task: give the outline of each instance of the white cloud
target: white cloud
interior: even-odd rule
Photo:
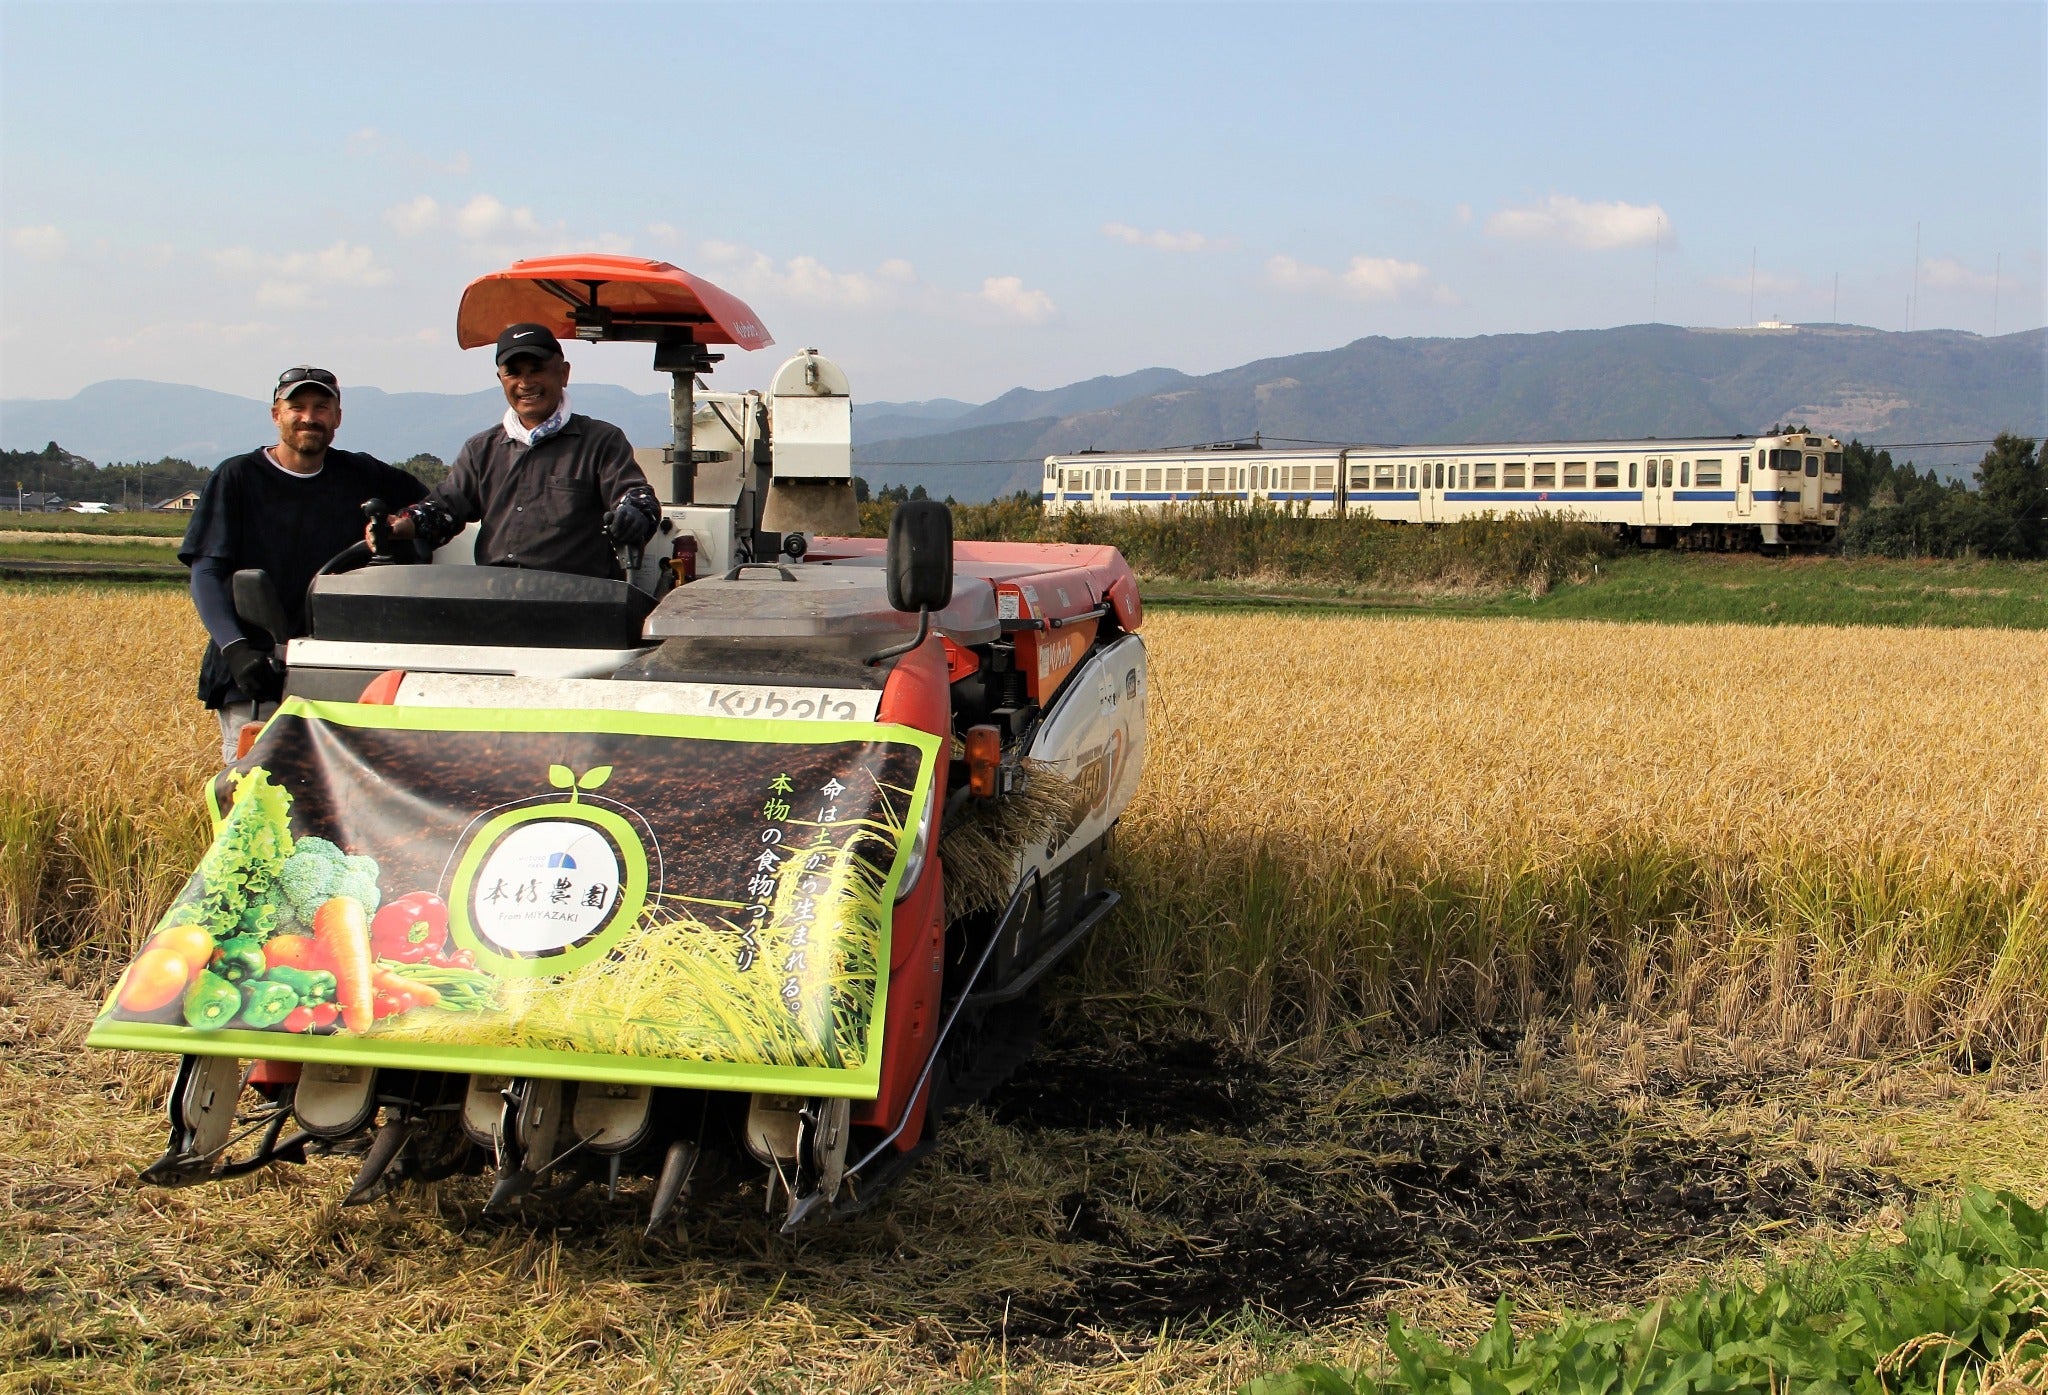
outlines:
[[[874,272],[833,270],[816,257],[802,254],[779,262],[766,254],[735,243],[707,239],[697,248],[704,261],[720,268],[720,276],[730,280],[736,289],[750,295],[779,295],[799,302],[851,308],[872,306],[890,297],[892,287],[915,285],[917,277],[911,263],[900,258],[885,260]]]
[[[490,194],[478,194],[454,214],[454,224],[464,237],[476,240],[507,232],[523,234],[540,234],[543,230],[529,207],[512,208]]]
[[[1020,277],[1013,276],[992,276],[984,279],[979,298],[1025,324],[1041,324],[1057,315],[1057,308],[1046,292],[1026,288]]]
[[[1105,237],[1134,246],[1143,246],[1163,251],[1185,253],[1216,249],[1222,245],[1198,232],[1171,232],[1163,229],[1148,232],[1122,222],[1109,222],[1102,225],[1101,232]]]
[[[274,332],[270,324],[258,320],[232,324],[221,324],[209,321],[159,322],[142,326],[126,334],[102,338],[94,344],[97,349],[123,352],[169,345],[214,344],[230,347],[244,345],[271,337]]]
[[[320,251],[262,255],[246,247],[231,247],[215,253],[212,258],[218,270],[228,277],[255,281],[257,302],[271,307],[302,308],[320,304],[314,293],[317,287],[328,286],[367,288],[389,285],[394,278],[390,270],[377,264],[374,252],[368,246],[340,241]]]
[[[53,260],[62,256],[66,250],[67,240],[63,232],[54,225],[45,224],[17,227],[9,230],[7,237],[8,245],[23,256],[36,260]]]
[[[1301,262],[1289,256],[1283,254],[1270,257],[1265,265],[1269,282],[1282,289],[1293,291],[1316,289],[1330,285],[1334,280],[1333,274],[1324,268]]]
[[[1340,279],[1350,293],[1364,300],[1396,300],[1431,291],[1431,283],[1427,269],[1418,263],[1390,259],[1362,257],[1354,257]]]
[[[1924,285],[1931,288],[1979,291],[1992,291],[1999,280],[1993,275],[1972,271],[1955,259],[1943,258],[1924,261],[1921,270],[1921,278]],[[2007,278],[2007,285],[2012,284],[2011,278]]]
[[[1471,224],[1473,217],[1473,211],[1469,203],[1462,202],[1455,206],[1454,215],[1454,221],[1460,226],[1465,226]]]
[[[1333,292],[1366,302],[1385,302],[1426,300],[1441,304],[1454,303],[1456,298],[1447,288],[1434,281],[1425,265],[1391,258],[1356,256],[1341,273],[1284,255],[1275,255],[1266,261],[1267,280],[1279,289],[1292,292]]]
[[[430,195],[422,194],[409,201],[387,209],[383,216],[385,222],[402,235],[414,236],[439,226],[442,212],[437,201]]]
[[[1593,251],[1649,245],[1661,235],[1670,236],[1670,220],[1659,205],[1634,205],[1623,202],[1586,202],[1567,195],[1552,195],[1538,204],[1500,209],[1488,217],[1484,230],[1490,235],[1504,239],[1559,242]]]

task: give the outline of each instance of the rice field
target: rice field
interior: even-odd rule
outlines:
[[[1085,961],[1085,988],[1205,1017],[1250,1045],[1307,1047],[1373,1033],[1522,1019],[1608,1000],[1691,1015],[1795,1050],[1814,1040],[1853,1055],[1950,1039],[2038,1063],[2048,1036],[2048,635],[2011,631],[1720,627],[1167,613],[1147,625],[1155,675],[1146,782],[1121,831],[1126,910]],[[202,635],[183,596],[120,590],[16,588],[0,614],[0,643],[15,657],[0,710],[17,752],[0,785],[0,933],[17,953],[55,953],[99,978],[170,901],[201,848],[198,790],[214,755],[211,719],[189,695]]]
[[[1897,1227],[1895,1201],[1968,1178],[2047,1200],[2048,1038],[2048,635],[2015,631],[1723,627],[1154,611],[1145,628],[1154,666],[1147,776],[1117,854],[1124,905],[1057,989],[1065,1035],[997,1108],[958,1119],[951,1141],[874,1214],[788,1246],[739,1197],[673,1241],[640,1242],[635,1219],[586,1200],[559,1231],[485,1221],[460,1183],[396,1204],[340,1211],[343,1160],[170,1194],[137,1188],[132,1175],[158,1145],[165,1060],[78,1050],[99,987],[178,889],[204,844],[198,792],[218,753],[216,728],[190,695],[201,632],[179,593],[0,586],[0,639],[12,659],[0,706],[17,753],[0,774],[0,1107],[19,1127],[0,1143],[0,1390],[303,1389],[1226,1391],[1297,1358],[1357,1362],[1384,1353],[1375,1324],[1396,1307],[1447,1334],[1477,1336],[1502,1291],[1533,1318],[1687,1289],[1701,1273],[1744,1272],[1769,1247]],[[1363,1205],[1415,1220],[1412,1249],[1339,1251],[1306,1220]],[[1590,1288],[1587,1272],[1623,1202],[1600,1188],[1646,1176],[1660,1187],[1625,1208],[1652,1240]],[[1495,1170],[1463,1191],[1410,1175],[1446,1146]],[[1698,1222],[1642,1218],[1705,1180],[1734,1189]],[[1179,1061],[1169,1082],[1134,1076],[1135,1057]]]

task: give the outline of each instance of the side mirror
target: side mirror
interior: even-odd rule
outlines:
[[[887,596],[891,606],[900,611],[941,610],[950,603],[953,583],[953,531],[950,507],[938,501],[920,500],[898,504],[889,527],[886,562]]]
[[[259,569],[244,569],[234,573],[231,582],[231,592],[234,609],[240,619],[267,633],[274,644],[280,644],[291,637],[289,624],[279,590],[267,572]]]

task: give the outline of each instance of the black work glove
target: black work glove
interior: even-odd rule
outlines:
[[[281,695],[284,672],[284,667],[270,648],[259,646],[244,638],[239,638],[222,647],[221,653],[231,671],[236,688],[250,701],[274,701]]]
[[[637,547],[644,545],[653,535],[657,525],[655,517],[629,492],[605,517],[604,524],[607,536],[614,545]]]

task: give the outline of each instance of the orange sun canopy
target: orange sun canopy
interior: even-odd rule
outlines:
[[[492,344],[508,325],[527,322],[545,325],[562,341],[577,337],[579,307],[587,324],[603,311],[604,338],[638,340],[685,338],[699,345],[732,344],[751,351],[774,343],[757,315],[743,301],[707,281],[666,262],[626,256],[586,253],[523,260],[472,281],[464,290],[458,310],[457,341],[463,349]]]

